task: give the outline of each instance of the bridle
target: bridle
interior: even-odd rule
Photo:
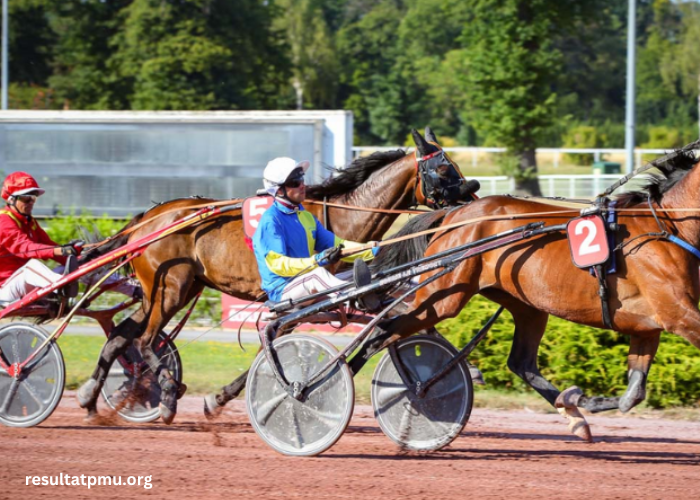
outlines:
[[[454,163],[444,151],[436,145],[438,151],[419,157],[416,150],[416,170],[417,182],[415,190],[415,196],[418,203],[434,209],[445,208],[464,200],[467,194],[476,200],[476,195],[469,191],[468,182],[461,173]]]

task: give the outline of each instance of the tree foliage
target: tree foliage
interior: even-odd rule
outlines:
[[[621,147],[624,133],[627,3],[602,0],[212,0],[15,0],[10,3],[11,106],[16,107],[88,109],[237,109],[346,108],[354,111],[358,143],[402,144],[410,127],[432,126],[439,135],[455,138],[461,145],[506,145],[518,159],[522,173],[536,167],[531,151],[537,146],[559,146],[577,127],[594,127],[601,146]],[[675,134],[659,134],[659,126],[675,129],[681,139],[697,136],[700,63],[697,56],[700,33],[700,3],[689,0],[638,0],[637,144],[647,144]]]

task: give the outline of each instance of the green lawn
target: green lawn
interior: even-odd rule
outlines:
[[[183,365],[184,381],[188,386],[188,394],[205,394],[216,390],[229,383],[246,370],[252,362],[257,352],[257,346],[252,344],[243,344],[246,350],[242,351],[236,343],[227,343],[200,341],[189,344],[184,340],[175,343],[182,349],[180,353]],[[97,337],[89,337],[64,335],[59,341],[66,363],[66,380],[68,389],[77,389],[91,374],[95,367],[104,339]],[[355,379],[357,402],[368,403],[371,377],[379,357],[375,357]]]

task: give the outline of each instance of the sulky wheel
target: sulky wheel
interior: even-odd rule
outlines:
[[[57,344],[52,341],[47,344],[20,372],[18,377],[13,377],[0,364],[0,423],[7,426],[18,427],[31,427],[39,424],[51,415],[60,401],[63,393],[65,380],[65,366],[62,354]],[[11,323],[0,328],[0,355],[4,364],[11,365],[25,361],[49,336],[45,330],[37,326],[23,323]]]
[[[116,410],[121,417],[131,422],[138,423],[147,423],[156,420],[160,416],[159,408],[161,389],[156,377],[143,361],[135,346],[131,345],[123,356],[120,356],[110,369],[101,392],[103,397],[110,408]],[[156,340],[154,352],[165,364],[175,380],[181,382],[183,373],[181,360],[178,352],[173,343],[169,340],[163,343],[167,336],[164,332],[160,332]]]
[[[393,356],[398,356],[406,374],[411,382],[426,382],[457,354],[456,350],[445,338],[421,335],[402,340],[381,358],[375,370],[372,383],[371,399],[375,414],[382,431],[392,440],[403,448],[419,451],[431,451],[440,449],[454,440],[464,427],[469,417],[473,401],[473,388],[467,365],[463,362],[459,363],[441,379],[431,386],[423,397],[416,396],[415,392],[409,391],[401,378],[393,361]]]
[[[253,427],[259,436],[271,447],[282,454],[296,456],[311,456],[319,454],[331,447],[340,437],[349,423],[354,408],[354,389],[353,378],[345,361],[339,362],[303,393],[302,399],[298,400],[289,395],[277,381],[263,352],[260,352],[252,365],[247,379],[246,400],[248,413]],[[338,352],[329,342],[317,337],[296,334],[282,337],[273,343],[281,368],[281,372],[290,383],[306,381],[316,374]]]

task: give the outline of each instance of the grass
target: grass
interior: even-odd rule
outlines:
[[[200,341],[189,344],[185,341],[177,342],[183,366],[184,380],[188,386],[188,394],[205,394],[219,390],[223,386],[231,382],[248,368],[257,354],[257,346],[253,344],[244,344],[245,352],[236,343],[227,343]],[[104,340],[99,337],[73,336],[68,335],[62,336],[59,342],[66,364],[66,388],[74,390],[90,377],[95,367]],[[369,396],[371,377],[379,357],[374,357],[355,379],[356,399],[359,404],[368,404],[370,400]]]
[[[183,364],[184,379],[188,386],[188,395],[201,395],[218,390],[245,371],[252,362],[257,352],[257,345],[245,344],[245,351],[241,350],[237,344],[201,341],[186,345],[186,340],[178,343]],[[66,389],[76,389],[92,374],[104,339],[98,337],[73,336],[67,334],[58,341],[66,363]],[[554,409],[532,390],[518,391],[520,392],[500,390],[476,386],[475,390],[474,407],[509,410],[527,410],[539,413],[554,413]],[[671,408],[664,410],[655,410],[642,405],[630,412],[631,415],[646,418],[660,418],[690,420],[696,421],[700,420],[700,411],[696,408]],[[375,356],[355,379],[356,399],[357,404],[370,404],[371,378],[380,356]],[[488,384],[488,372],[485,377]]]

